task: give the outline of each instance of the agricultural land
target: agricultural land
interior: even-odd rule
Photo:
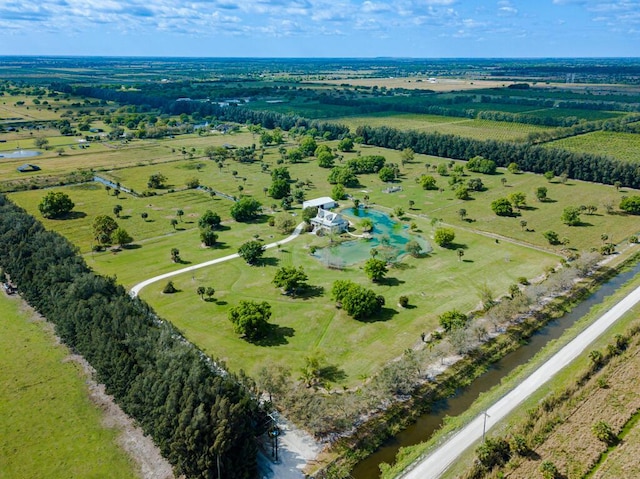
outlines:
[[[144,287],[138,296],[207,357],[244,379],[274,407],[328,446],[319,468],[338,463],[355,428],[404,400],[439,374],[437,364],[477,349],[548,295],[560,295],[605,257],[626,258],[640,235],[640,207],[629,209],[626,200],[640,197],[636,165],[640,133],[640,91],[632,85],[612,86],[593,76],[588,86],[561,83],[556,76],[527,77],[528,66],[499,65],[502,77],[471,80],[435,64],[420,71],[416,65],[355,64],[344,73],[331,60],[320,65],[247,63],[242,70],[224,61],[184,64],[161,60],[148,64],[144,82],[127,63],[104,61],[82,76],[75,65],[60,69],[40,61],[29,74],[9,65],[0,75],[0,192],[43,224],[71,242],[90,270],[129,290],[142,281],[237,253],[249,242],[276,245],[251,262],[246,256],[176,275]],[[316,214],[302,209],[303,200],[331,196],[351,223],[344,234],[314,235],[306,225],[301,236],[280,245],[297,226]],[[580,387],[590,387],[589,401],[633,396],[626,388],[633,373],[613,359],[606,369],[610,388],[598,387],[598,375]],[[423,247],[401,255],[388,237],[369,239],[371,225],[359,217],[367,208],[387,215],[395,230]],[[242,333],[231,320],[241,304],[268,304],[268,323],[257,338]],[[355,316],[339,295],[339,281],[353,283],[377,302],[375,312]],[[326,262],[320,253],[348,244],[365,251],[367,260]],[[536,453],[569,471],[557,454],[556,442],[569,441],[558,426]],[[69,197],[74,207],[60,215],[43,215],[43,198],[49,194]],[[297,268],[306,274],[300,288],[288,289],[277,283],[277,275]],[[127,233],[114,238],[96,231],[96,222],[106,217]],[[238,217],[236,208],[246,200],[258,201],[260,208],[247,218]],[[525,477],[540,465],[524,459],[513,471]],[[611,424],[618,432],[631,417],[622,416]],[[376,278],[369,273],[378,260],[385,270]],[[120,77],[116,83],[97,82],[111,73]],[[202,222],[213,212],[219,217],[213,226]],[[623,355],[630,355],[637,342],[634,338]],[[365,452],[353,455],[347,467],[364,456]],[[37,166],[31,171],[18,171],[25,163]],[[626,453],[620,446],[609,457]],[[621,409],[638,409],[631,401]],[[379,444],[386,432],[371,441]]]

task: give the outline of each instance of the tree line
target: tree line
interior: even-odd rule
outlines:
[[[179,475],[202,478],[252,478],[257,474],[255,437],[263,423],[261,410],[250,392],[252,386],[247,378],[230,374],[184,339],[174,327],[158,318],[144,301],[132,298],[114,279],[94,274],[78,254],[77,249],[59,234],[48,231],[35,219],[0,194],[0,265],[17,286],[24,299],[56,326],[56,332],[69,347],[85,357],[96,370],[97,378],[125,412],[132,417],[154,441]]]
[[[568,178],[607,184],[618,182],[623,186],[640,188],[640,176],[637,165],[612,158],[608,156],[582,152],[576,152],[558,148],[550,148],[536,145],[495,140],[477,140],[456,135],[431,132],[403,131],[388,127],[359,126],[355,134],[366,144],[400,150],[410,147],[417,153],[456,159],[467,160],[479,156],[493,160],[498,166],[506,167],[513,162],[517,163],[521,170],[542,174],[549,171],[559,174],[566,174]]]

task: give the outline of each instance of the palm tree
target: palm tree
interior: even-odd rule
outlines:
[[[196,291],[199,296],[204,300],[204,297],[206,290],[204,286],[199,286]]]
[[[464,256],[464,250],[460,249],[458,249],[457,252],[458,260],[461,261],[463,256]]]
[[[170,220],[170,223],[174,229],[175,230],[176,228],[176,224],[177,226],[178,222],[175,218]]]
[[[176,212],[176,214],[180,220],[181,222],[182,220],[182,216],[184,215],[184,211],[182,209],[178,209]]]
[[[462,208],[458,210],[458,214],[461,220],[465,220],[463,219],[467,216],[467,212],[466,209]]]

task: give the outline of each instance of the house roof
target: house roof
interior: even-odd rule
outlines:
[[[303,202],[303,209],[310,207],[321,207],[330,203],[331,203],[331,207],[335,205],[335,201],[332,198],[328,197],[322,197],[318,198],[309,200]]]
[[[319,224],[323,226],[337,226],[346,225],[347,221],[340,214],[319,208],[316,217],[312,219],[312,222]]]

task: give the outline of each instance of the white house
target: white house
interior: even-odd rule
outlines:
[[[321,197],[316,199],[308,200],[303,202],[303,209],[311,207],[316,207],[321,208],[325,210],[328,210],[337,206],[336,201],[329,197]]]
[[[316,217],[311,219],[311,223],[316,233],[320,232],[328,234],[339,234],[347,230],[349,223],[342,215],[326,210],[319,206]]]

